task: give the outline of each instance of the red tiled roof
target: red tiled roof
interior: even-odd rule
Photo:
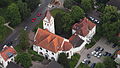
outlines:
[[[116,53],[120,55],[120,50]]]
[[[47,10],[45,16],[48,20],[49,22],[52,16],[49,10]]]
[[[35,43],[34,41],[35,45],[37,45],[41,47],[56,53],[57,52],[64,49],[62,47],[64,40],[65,39],[59,36],[49,32],[46,30],[45,30],[38,28],[36,35],[34,39],[35,41],[36,39]]]
[[[89,30],[90,30],[95,26],[97,26],[95,24],[90,21],[85,17],[86,18],[82,19],[79,23],[74,24],[72,29],[76,30],[76,33],[82,35],[82,36],[86,36],[89,32]]]
[[[67,51],[71,49],[73,47],[71,43],[67,42],[64,42],[63,47],[63,51]]]
[[[16,50],[14,48],[6,46],[0,53],[0,54],[3,58],[5,61],[10,58],[10,54],[15,55],[16,54]]]

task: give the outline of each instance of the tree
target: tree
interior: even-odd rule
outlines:
[[[105,68],[105,65],[102,63],[97,63],[95,66],[95,68]]]
[[[29,47],[30,43],[29,45],[28,33],[26,31],[22,30],[19,32],[21,32],[20,35],[19,45],[17,46],[19,46],[21,50],[25,50]]]
[[[30,7],[31,10],[32,11],[37,8],[38,4],[40,4],[40,0],[22,0],[22,1],[27,3],[29,9]]]
[[[16,62],[21,64],[24,68],[28,68],[32,65],[31,60],[31,58],[29,54],[27,53],[20,53],[22,54],[18,54],[15,59]]]
[[[69,9],[74,5],[74,1],[72,0],[65,0],[63,6],[64,4],[64,7]]]
[[[0,29],[1,27],[0,34],[1,32],[0,37],[0,41],[2,41],[4,33],[5,27],[2,25],[5,23],[5,19],[4,18],[0,16]]]
[[[113,6],[106,6],[103,13],[102,12],[101,19],[102,23],[109,23],[114,22],[118,20],[118,17],[117,8]]]
[[[103,63],[105,66],[105,68],[111,68],[109,67],[113,68],[116,68],[116,64],[114,60],[112,59],[110,58],[112,57],[105,57]]]
[[[13,3],[9,6],[8,6],[6,14],[7,18],[7,21],[12,22],[10,24],[11,26],[15,26],[19,24],[21,22],[21,18],[20,14],[19,9],[15,3]]]
[[[56,14],[55,19],[55,26],[57,27],[55,27],[57,31],[56,32],[58,35],[63,34],[65,36],[63,37],[70,38],[68,37],[72,35],[70,35],[71,33],[71,27],[73,23],[74,25],[74,21],[69,13],[65,13],[61,12],[61,13]],[[68,34],[69,32],[69,36]]]
[[[61,35],[63,30],[64,29],[60,27],[65,23],[62,23],[62,18],[64,13],[62,12],[58,13],[55,15],[55,27],[56,33],[57,35]]]
[[[95,0],[99,3],[101,3],[105,4],[110,0]]]
[[[30,17],[30,9],[27,8],[27,3],[23,2],[20,0],[21,1],[17,1],[17,5],[19,9],[21,17],[22,20],[26,19],[29,15]]]
[[[83,18],[85,17],[83,9],[82,9],[78,6],[72,6],[71,10],[70,14],[71,12],[72,18],[75,20],[73,21],[78,21]]]
[[[65,68],[69,68],[69,65],[67,57],[65,53],[60,53],[58,59],[58,63],[62,64],[64,67]]]
[[[92,8],[92,0],[81,0],[81,6],[84,10],[86,12],[91,10]]]

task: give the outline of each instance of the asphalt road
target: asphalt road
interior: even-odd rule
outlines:
[[[39,6],[35,9],[36,10],[32,12],[30,17],[26,20],[22,22],[19,26],[17,26],[13,32],[8,36],[2,44],[0,44],[0,51],[4,45],[5,44],[8,42],[13,41],[13,42],[12,46],[16,46],[18,39],[20,31],[20,30],[24,29],[25,26],[29,27],[27,29],[28,32],[32,30],[33,30],[34,27],[44,18],[46,10],[48,7],[47,5],[52,1],[50,0],[41,0],[41,6]],[[37,18],[35,22],[33,24],[31,21],[32,18]],[[39,17],[36,16],[39,11],[42,15]]]

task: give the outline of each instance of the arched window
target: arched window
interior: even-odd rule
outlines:
[[[55,60],[55,58],[53,57],[51,57],[51,60]]]
[[[42,55],[44,54],[42,52],[38,52]]]
[[[51,54],[54,55],[54,53]]]
[[[67,53],[67,57],[69,57],[69,53]]]

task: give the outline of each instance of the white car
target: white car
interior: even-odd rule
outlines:
[[[89,18],[90,18],[93,22],[94,18],[90,16]]]
[[[96,52],[97,51],[92,51],[91,53],[93,56]]]
[[[24,30],[28,30],[26,29],[29,27],[25,26]]]
[[[85,59],[81,62],[84,64],[87,60],[88,59]]]
[[[102,54],[103,53],[98,54],[97,58],[99,58],[103,55]]]

